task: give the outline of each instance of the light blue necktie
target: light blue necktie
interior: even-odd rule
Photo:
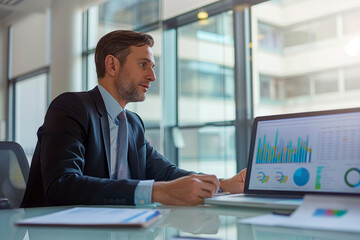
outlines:
[[[127,120],[125,110],[123,110],[117,117],[117,118],[119,122],[118,127],[119,125],[118,132],[118,145],[117,158],[116,162],[115,171],[117,174],[117,179],[126,179],[129,177],[128,174],[128,168],[129,170],[127,157],[128,153],[128,139]]]

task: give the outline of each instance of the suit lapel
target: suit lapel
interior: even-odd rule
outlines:
[[[109,124],[108,120],[107,115],[103,115],[101,116],[100,117],[100,121],[103,140],[105,148],[106,157],[108,169],[109,177],[110,175],[110,154],[110,137],[109,128]]]
[[[95,87],[95,88],[88,92],[92,95],[94,99],[95,104],[97,108],[99,115],[100,126],[102,134],[102,139],[104,144],[108,171],[109,177],[110,175],[110,138],[109,125],[108,118],[104,102],[100,93],[97,87]]]
[[[139,164],[138,156],[136,148],[136,144],[135,141],[134,136],[131,125],[128,122],[128,143],[129,147],[128,150],[128,163],[132,179],[140,179]]]

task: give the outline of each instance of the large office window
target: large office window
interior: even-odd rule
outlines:
[[[179,166],[185,169],[215,174],[221,177],[229,177],[236,173],[235,138],[235,127],[228,123],[235,120],[234,64],[233,14],[231,10],[210,17],[205,21],[197,21],[178,27],[177,44],[178,73],[177,80],[178,92],[177,104],[178,108],[177,119],[184,145],[179,146]],[[207,126],[215,122],[220,126]]]
[[[232,18],[232,12],[226,12],[210,17],[206,22],[198,21],[178,28],[178,65],[179,73],[178,78],[179,96],[178,103],[179,107],[178,112],[180,124],[201,123],[231,120],[235,119],[234,82],[234,56]]]
[[[359,90],[360,90],[360,67],[355,65],[356,66],[347,67],[349,68],[344,69],[344,73],[345,91],[349,92],[350,94],[353,90],[355,93]]]
[[[336,37],[336,17],[332,15],[322,19],[317,19],[307,22],[298,24],[284,28],[285,42],[285,47],[289,47],[308,43],[315,42]]]
[[[160,0],[139,0],[135,1],[131,0],[125,1],[110,0],[91,7],[84,13],[84,54],[83,64],[84,66],[84,78],[86,89],[92,89],[98,84],[94,59],[94,54],[96,45],[99,39],[106,34],[112,31],[121,29],[124,30],[134,30],[149,33],[154,39],[155,43],[152,49],[154,53],[156,65],[155,69],[156,81],[152,82],[149,90],[146,95],[146,101],[138,103],[131,103],[126,106],[126,109],[136,112],[142,117],[146,127],[146,135],[149,140],[156,149],[163,153],[163,146],[160,131],[160,122],[162,118],[162,102],[160,94],[161,84],[161,76],[160,72],[162,48],[162,32],[159,26],[160,21],[159,16],[160,4]]]
[[[235,130],[234,126],[229,126],[225,127],[208,127],[183,129],[181,132],[184,140],[184,145],[180,148],[179,155],[179,166],[189,170],[217,175],[219,177],[230,177],[234,175],[236,171],[235,140]]]
[[[49,73],[49,22],[50,16],[49,12],[32,14],[14,23],[9,29],[9,42],[8,81],[8,121],[8,139],[18,142],[23,148],[27,156],[29,162],[31,161],[35,148],[37,140],[37,130],[42,125],[48,104],[49,95],[48,91]]]
[[[155,70],[157,79],[151,86],[144,103],[131,103],[126,108],[137,112],[145,122],[146,135],[151,144],[182,168],[200,172],[213,173],[220,177],[229,177],[235,174],[238,168],[237,163],[237,156],[238,142],[236,135],[239,124],[236,119],[235,68],[234,14],[232,10],[233,6],[231,1],[223,1],[210,6],[212,13],[208,19],[200,21],[195,18],[197,11],[190,12],[165,22],[165,33],[158,27],[161,21],[158,17],[159,9],[157,3],[153,1],[105,1],[99,5],[91,7],[85,12],[84,71],[86,78],[86,88],[90,89],[96,86],[97,82],[94,61],[94,48],[99,38],[110,31],[117,29],[126,29],[149,32],[154,38],[155,42],[153,49],[156,62]],[[147,2],[146,15],[142,14],[142,9]],[[167,65],[164,70],[158,67]]]
[[[258,34],[257,39],[259,42],[259,47],[273,51],[281,51],[284,45],[284,33],[280,28],[266,23],[260,22],[258,24]]]
[[[253,87],[254,115],[261,115],[352,107],[358,107],[358,100],[360,96],[359,73],[360,63],[359,39],[360,31],[359,24],[360,2],[356,1],[348,2],[345,6],[343,0],[334,0],[328,5],[324,5],[324,1],[318,0],[309,1],[293,0],[289,1],[284,0],[280,1],[268,1],[251,7],[252,12],[253,66]]]
[[[43,73],[18,82],[16,85],[15,98],[15,141],[19,142],[22,146],[28,158],[31,159],[37,141],[37,137],[36,133],[38,128],[42,125],[47,107],[47,73]]]

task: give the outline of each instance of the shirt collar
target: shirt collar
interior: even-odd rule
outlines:
[[[117,119],[117,116],[124,110],[121,106],[114,98],[104,87],[99,84],[97,85],[104,102],[107,112],[109,116],[112,120]]]

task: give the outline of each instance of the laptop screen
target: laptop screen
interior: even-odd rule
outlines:
[[[255,118],[248,169],[247,183],[245,188],[247,192],[269,191],[274,192],[293,192],[301,194],[310,192],[335,193],[360,193],[360,109],[346,109],[340,110],[293,114],[262,117]]]

